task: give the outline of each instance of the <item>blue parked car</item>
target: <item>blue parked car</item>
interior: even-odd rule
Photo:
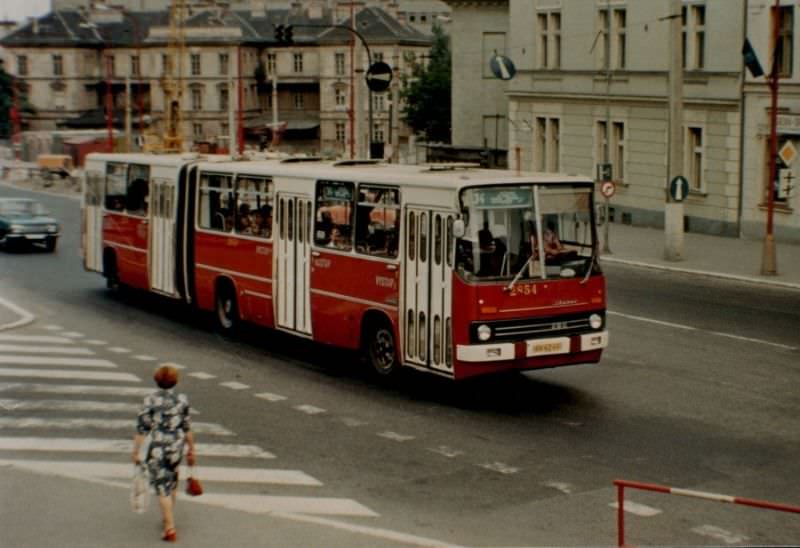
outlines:
[[[57,239],[60,234],[60,225],[40,203],[32,199],[20,198],[0,198],[0,242],[6,250],[30,244],[43,245],[48,252],[52,252],[56,249]]]

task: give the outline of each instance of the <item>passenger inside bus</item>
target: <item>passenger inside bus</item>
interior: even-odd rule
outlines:
[[[334,227],[333,218],[331,212],[328,210],[320,210],[316,226],[316,239],[318,244],[323,245],[331,245],[331,234]]]
[[[333,226],[330,233],[330,240],[327,247],[332,247],[338,249],[346,250],[350,249],[350,242],[348,238],[344,235],[342,229],[337,226]]]
[[[547,222],[547,227],[543,234],[543,242],[544,246],[546,263],[551,264],[561,264],[566,261],[577,259],[577,251],[573,250],[568,250],[559,239],[555,223],[552,220]]]

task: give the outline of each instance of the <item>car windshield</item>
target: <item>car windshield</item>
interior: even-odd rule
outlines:
[[[581,276],[594,267],[592,258],[596,242],[596,235],[592,221],[592,187],[588,185],[541,184],[515,186],[474,188],[463,191],[461,200],[465,231],[464,236],[458,239],[456,249],[456,271],[465,279],[487,281],[510,281],[522,279]]]
[[[30,200],[9,200],[0,202],[0,213],[9,215],[28,216],[42,216],[48,213],[40,203]]]

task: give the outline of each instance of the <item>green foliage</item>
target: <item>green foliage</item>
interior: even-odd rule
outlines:
[[[10,138],[12,131],[10,115],[10,110],[13,104],[12,78],[0,65],[0,139],[6,139]]]
[[[449,143],[451,139],[451,56],[449,40],[439,25],[433,27],[434,43],[431,49],[427,66],[416,64],[410,77],[404,76],[402,89],[400,94],[404,104],[402,114],[404,121],[414,132],[423,136],[427,141]]]

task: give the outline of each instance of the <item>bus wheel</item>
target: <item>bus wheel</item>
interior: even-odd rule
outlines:
[[[111,252],[107,252],[104,257],[103,273],[106,278],[106,285],[108,289],[115,291],[120,290],[121,286],[119,279],[117,268],[115,255]]]
[[[372,329],[366,341],[367,345],[366,351],[367,357],[373,369],[380,377],[387,378],[394,375],[399,368],[397,356],[397,347],[393,331],[389,323],[381,323]]]
[[[236,326],[238,315],[236,299],[234,291],[230,284],[224,283],[218,286],[216,294],[216,314],[217,324],[220,330],[224,332],[232,332]]]

